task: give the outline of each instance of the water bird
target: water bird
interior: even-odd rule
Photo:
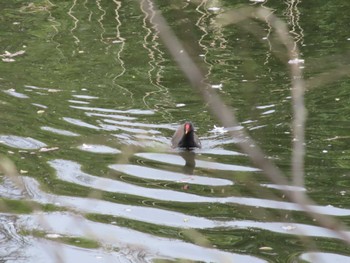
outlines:
[[[201,143],[198,137],[195,133],[193,125],[191,122],[185,122],[185,123],[179,126],[177,130],[174,134],[172,138],[172,147],[174,148],[178,147],[180,148],[184,148],[188,149],[198,147],[196,148],[201,148]]]

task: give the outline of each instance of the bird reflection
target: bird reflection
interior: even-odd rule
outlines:
[[[185,164],[182,169],[183,171],[183,173],[187,174],[192,175],[196,164],[195,161],[195,152],[193,151],[180,151],[179,154],[185,161]]]

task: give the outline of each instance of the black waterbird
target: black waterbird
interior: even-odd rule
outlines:
[[[185,122],[185,123],[179,126],[177,130],[174,134],[172,138],[172,147],[175,148],[177,147],[182,148],[190,149],[191,148],[201,148],[201,143],[198,137],[195,133],[193,125],[191,122]]]

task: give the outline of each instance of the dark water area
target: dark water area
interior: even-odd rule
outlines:
[[[348,27],[350,2],[337,1],[157,1],[159,8],[191,57],[204,70],[207,87],[215,90],[237,115],[240,127],[222,127],[209,111],[207,105],[193,89],[161,41],[158,29],[150,22],[153,18],[142,7],[146,1],[49,1],[40,0],[31,2],[3,1],[0,5],[0,218],[0,261],[5,262],[282,262],[350,262],[350,249],[335,233],[322,227],[296,205],[288,201],[281,190],[306,192],[315,202],[318,213],[331,216],[349,226],[350,215],[349,198],[350,177],[349,168],[350,115],[348,70],[350,37]],[[271,160],[291,179],[292,134],[291,127],[293,116],[291,101],[290,63],[298,63],[303,70],[307,87],[305,98],[307,111],[305,171],[305,187],[285,186],[272,184],[238,147],[238,140],[228,135],[227,128],[246,129]],[[280,48],[274,44],[274,35],[270,25],[260,22],[259,38],[238,25],[220,26],[216,21],[217,16],[229,10],[246,6],[265,8],[286,22],[301,56],[295,61],[281,60],[273,53]],[[178,125],[191,119],[202,142],[202,148],[187,152],[171,148],[171,138]],[[11,174],[15,166],[18,176]]]

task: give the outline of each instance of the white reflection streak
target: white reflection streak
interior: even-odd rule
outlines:
[[[119,61],[122,68],[122,72],[116,76],[113,80],[114,81],[125,73],[126,70],[124,61],[123,61],[121,57],[121,53],[123,52],[125,44],[125,39],[121,37],[120,31],[121,23],[120,19],[119,18],[119,10],[121,7],[121,2],[116,0],[112,1],[116,4],[115,13],[115,19],[117,23],[116,28],[116,40],[121,43],[121,47],[117,55],[118,63]]]
[[[76,6],[77,0],[74,0],[72,5],[67,13],[73,20],[74,21],[74,25],[73,28],[70,29],[70,31],[72,35],[75,40],[76,41],[74,41],[77,46],[80,41],[79,39],[74,33],[74,32],[77,28],[78,23],[79,21],[73,14],[73,8]]]
[[[147,101],[148,97],[149,97],[158,93],[161,93],[162,98],[160,101],[163,103],[159,104],[155,104],[154,107],[158,109],[165,103],[166,99],[169,100],[169,93],[168,89],[161,84],[163,69],[165,67],[160,64],[166,60],[163,57],[163,52],[159,48],[159,41],[158,43],[159,35],[159,31],[152,22],[155,12],[153,9],[153,4],[149,1],[147,6],[144,2],[149,0],[142,0],[140,3],[140,8],[144,15],[143,19],[143,23],[142,27],[147,31],[146,35],[144,36],[144,40],[143,47],[147,50],[149,59],[151,60],[147,63],[150,65],[150,69],[148,73],[149,80],[152,85],[158,89],[155,91],[146,92],[145,96],[143,97],[143,101],[147,108],[152,109]],[[166,109],[162,108],[160,112],[164,119],[170,121],[172,120],[172,116]],[[155,83],[152,74],[155,70]],[[148,21],[152,24],[151,29],[148,25]],[[148,6],[148,10],[143,9]],[[155,32],[152,34],[152,29]],[[149,37],[152,40],[148,41]],[[151,44],[151,48],[149,47]],[[152,35],[154,36],[151,38]]]
[[[272,13],[273,15],[274,10],[268,9],[272,11],[271,12],[269,16],[265,18],[267,19],[265,21],[268,28],[268,29],[266,37],[265,36],[269,49],[270,50],[266,51],[266,58],[264,64],[264,65],[268,64],[270,57],[271,59],[272,53],[271,55],[272,47],[272,46],[269,38],[272,31],[272,27],[269,21],[269,17]],[[271,68],[269,68],[269,71],[271,71]]]
[[[208,48],[203,42],[204,38],[208,35],[208,32],[204,23],[206,17],[207,19],[208,15],[206,12],[201,11],[201,9],[207,2],[207,0],[202,0],[198,6],[196,7],[196,11],[201,15],[198,20],[197,19],[196,25],[203,33],[198,41],[199,46],[204,50],[203,59],[204,62],[207,66],[207,72],[205,75],[205,79],[202,80],[208,80],[208,79],[211,74],[211,73],[213,66],[212,64],[207,61],[207,54],[209,53]],[[216,43],[211,43],[212,46],[216,45],[214,44]],[[213,39],[213,42],[215,42],[215,39]]]
[[[93,13],[87,6],[86,4],[88,3],[88,0],[85,0],[83,4],[84,8],[88,11],[89,11],[89,14],[88,21],[91,22],[91,20]]]
[[[266,24],[268,27],[267,34],[264,40],[267,41],[267,42],[269,49],[270,50],[266,51],[266,58],[264,64],[265,65],[267,65],[272,55],[271,53],[272,49],[272,46],[269,38],[271,34],[272,30],[272,27],[269,20],[269,16],[274,13],[275,10],[271,9],[270,7],[266,7],[265,4],[269,1],[268,0],[261,2],[261,6],[260,4],[261,7],[271,11],[271,14],[267,16],[265,20]],[[254,5],[258,4],[260,3],[259,1],[255,1],[251,4]],[[271,72],[271,68],[268,68],[269,72]]]
[[[62,58],[66,58],[65,57],[61,49],[60,48],[61,44],[58,42],[54,40],[55,36],[59,33],[58,27],[62,24],[58,22],[52,14],[52,11],[51,13],[50,8],[47,9],[47,10],[49,14],[49,18],[48,19],[51,23],[51,27],[54,29],[55,33],[53,34],[52,35],[50,39],[53,43],[56,43],[55,49],[58,51]],[[52,7],[56,6],[48,0],[47,1],[51,7]]]
[[[140,6],[140,8],[144,15],[143,19],[143,23],[142,27],[146,30],[147,33],[144,37],[143,47],[148,51],[148,56],[150,59],[148,62],[150,68],[148,71],[148,75],[150,83],[154,86],[156,86],[153,81],[152,76],[152,72],[154,71],[155,67],[154,65],[155,61],[154,51],[150,48],[148,46],[149,44],[148,39],[151,35],[152,33],[151,29],[147,26],[147,20],[152,21],[152,14],[154,14],[154,12],[152,9],[152,3],[148,4],[149,9],[148,12],[144,10],[143,6],[148,6],[144,5],[144,1],[148,1],[146,0],[142,0]],[[150,108],[147,101],[147,97],[151,95],[154,92],[146,92],[146,93],[143,98],[144,105],[148,108]]]
[[[101,4],[101,0],[96,0],[96,4],[99,11],[100,10],[102,13],[98,19],[99,20],[97,20],[100,25],[100,26],[102,30],[101,34],[100,35],[100,41],[105,44],[107,44],[107,43],[104,39],[104,34],[106,31],[104,27],[103,23],[102,23],[106,14],[106,11],[102,8]]]
[[[301,2],[298,0],[287,0],[286,5],[287,3],[287,6],[286,17],[289,18],[289,26],[290,24],[292,28],[289,32],[294,36],[295,43],[294,41],[294,47],[293,52],[295,52],[295,55],[298,55],[297,50],[297,45],[300,41],[300,45],[303,45],[303,39],[304,35],[303,34],[303,30],[299,23],[300,19],[300,12],[298,8],[298,4]]]
[[[119,18],[119,11],[122,5],[121,1],[114,0],[112,1],[116,4],[115,13],[115,19],[117,24],[115,30],[116,28],[116,39],[119,44],[120,42],[120,48],[118,52],[117,51],[117,56],[116,61],[121,64],[120,65],[122,69],[122,71],[114,77],[112,82],[115,85],[125,92],[123,95],[126,93],[130,94],[131,104],[134,104],[133,93],[131,92],[127,89],[116,83],[118,78],[119,78],[124,75],[125,71],[126,73],[125,63],[122,58],[121,55],[124,50],[125,44],[125,40],[122,36],[121,38],[121,33],[120,28],[122,24]]]

